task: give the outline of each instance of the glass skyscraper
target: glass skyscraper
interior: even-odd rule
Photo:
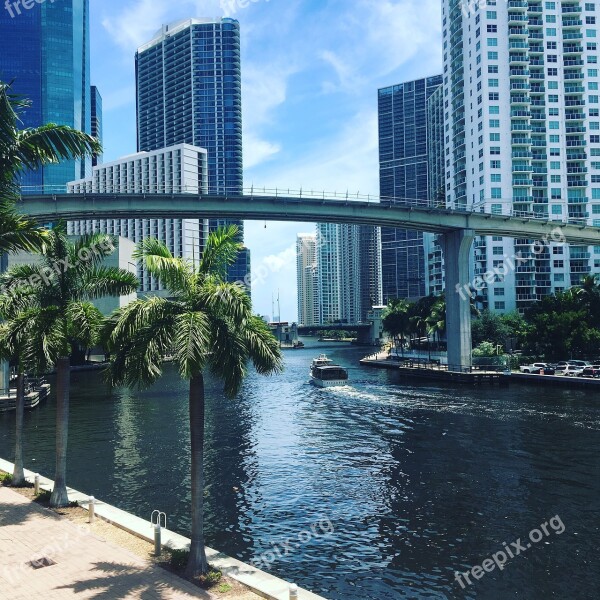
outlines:
[[[0,81],[13,82],[12,89],[14,93],[29,98],[33,105],[22,114],[24,127],[35,127],[49,122],[69,126],[91,134],[89,11],[89,0],[62,0],[58,2],[36,3],[26,11],[19,3],[14,3],[0,11]],[[21,184],[29,191],[66,191],[66,182],[91,175],[91,158],[81,161],[67,161],[24,174]]]
[[[380,192],[383,201],[400,202],[404,199],[417,200],[426,206],[429,202],[427,101],[442,83],[442,75],[408,82],[379,90]],[[419,298],[426,294],[426,275],[423,233],[391,228],[382,228],[382,271],[384,304],[394,298]]]
[[[190,19],[165,26],[146,44],[139,48],[136,57],[136,71],[138,151],[151,151],[178,144],[185,143],[206,149],[208,153],[208,194],[240,194],[243,189],[241,74],[239,23],[233,19]],[[230,271],[229,280],[239,281],[249,262],[248,250],[244,250]],[[243,236],[243,222],[210,220],[209,231],[220,225],[234,223],[239,226]]]
[[[102,97],[97,87],[92,85],[91,90],[91,134],[102,143],[103,139],[103,118]],[[93,155],[92,160],[92,167],[102,163],[102,154],[98,155]]]

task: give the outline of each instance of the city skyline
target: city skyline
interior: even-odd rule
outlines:
[[[441,69],[440,4],[431,1],[418,6],[409,2],[359,2],[352,6],[337,1],[316,5],[310,2],[256,2],[231,15],[241,23],[245,185],[270,185],[282,187],[323,189],[378,194],[377,89],[401,80],[433,74]],[[135,153],[135,89],[132,56],[162,25],[183,18],[222,15],[219,2],[183,2],[171,7],[161,2],[129,2],[122,4],[109,0],[101,6],[92,4],[92,82],[102,90],[104,109],[105,162]],[[257,313],[270,314],[272,293],[281,290],[282,317],[291,321],[297,317],[296,264],[285,252],[295,244],[296,233],[314,230],[312,223],[286,224],[245,223],[246,244],[253,252],[252,267],[270,274],[252,289]],[[316,36],[327,22],[328,36]],[[305,39],[314,39],[313,47],[307,52]],[[361,40],[361,53],[355,49]],[[411,44],[404,43],[410,33]]]

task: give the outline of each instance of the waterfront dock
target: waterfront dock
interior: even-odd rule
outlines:
[[[402,362],[390,360],[386,351],[365,358],[360,361],[361,365],[375,368],[391,370],[408,379],[414,379],[431,382],[443,382],[477,386],[489,385],[508,386],[510,381],[510,375],[502,372],[472,369],[467,371],[452,371],[445,365],[433,363],[426,363],[407,360]]]

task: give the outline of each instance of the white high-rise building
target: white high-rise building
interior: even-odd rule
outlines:
[[[194,194],[207,193],[207,152],[203,149],[185,144],[181,144],[160,150],[136,154],[94,167],[92,177],[68,183],[68,193],[150,194],[189,193]],[[199,258],[207,233],[206,221],[195,219],[92,219],[83,221],[67,222],[68,234],[77,235],[93,232],[102,232],[124,237],[136,243],[147,237],[153,237],[165,243],[174,256],[195,260]],[[141,266],[137,269],[141,284],[139,289],[144,292],[159,291],[159,285]]]
[[[600,5],[576,0],[551,1],[537,0],[479,1],[443,0],[444,117],[446,201],[451,208],[472,209],[499,214],[539,215],[553,219],[600,225],[600,102],[598,56]],[[523,310],[534,301],[579,283],[583,276],[600,269],[600,249],[548,244],[532,253],[532,240],[479,237],[475,241],[474,276],[501,271],[482,293],[484,303],[492,310],[504,312]],[[510,259],[519,252],[529,260],[512,268]]]
[[[319,309],[318,290],[316,245],[317,243],[315,234],[299,234],[297,238],[297,272],[298,294],[298,324],[308,326],[314,325],[319,323]]]

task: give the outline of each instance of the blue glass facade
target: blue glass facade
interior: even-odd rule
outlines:
[[[0,8],[0,80],[13,82],[13,92],[31,99],[32,107],[23,114],[24,127],[34,127],[50,122],[73,127],[91,134],[89,63],[89,0],[62,0],[58,2],[37,3],[29,9],[12,7],[12,15],[6,7]],[[69,161],[24,174],[22,180],[23,185],[41,191],[65,190],[68,181],[91,175],[91,158],[84,161]]]
[[[385,88],[379,90],[380,195],[393,203],[405,199],[421,201],[425,206],[429,202],[427,100],[442,83],[442,76],[435,76]],[[423,235],[418,232],[382,227],[382,275],[384,304],[394,298],[418,298],[425,295],[426,274]]]
[[[91,135],[97,139],[102,143],[103,141],[103,110],[102,97],[97,87],[92,85],[90,98],[91,100]],[[102,154],[98,155],[93,155],[92,160],[92,167],[102,163]]]
[[[242,193],[243,186],[242,121],[240,40],[239,23],[234,19],[208,20],[193,19],[164,27],[153,40],[139,49],[136,55],[136,75],[138,142],[138,151],[151,151],[182,143],[205,148],[208,153],[208,191],[213,194]],[[249,272],[249,254],[245,250],[230,271],[230,281],[244,280],[239,274]],[[239,221],[210,220],[209,231],[228,223],[239,225],[243,237],[243,223]]]

